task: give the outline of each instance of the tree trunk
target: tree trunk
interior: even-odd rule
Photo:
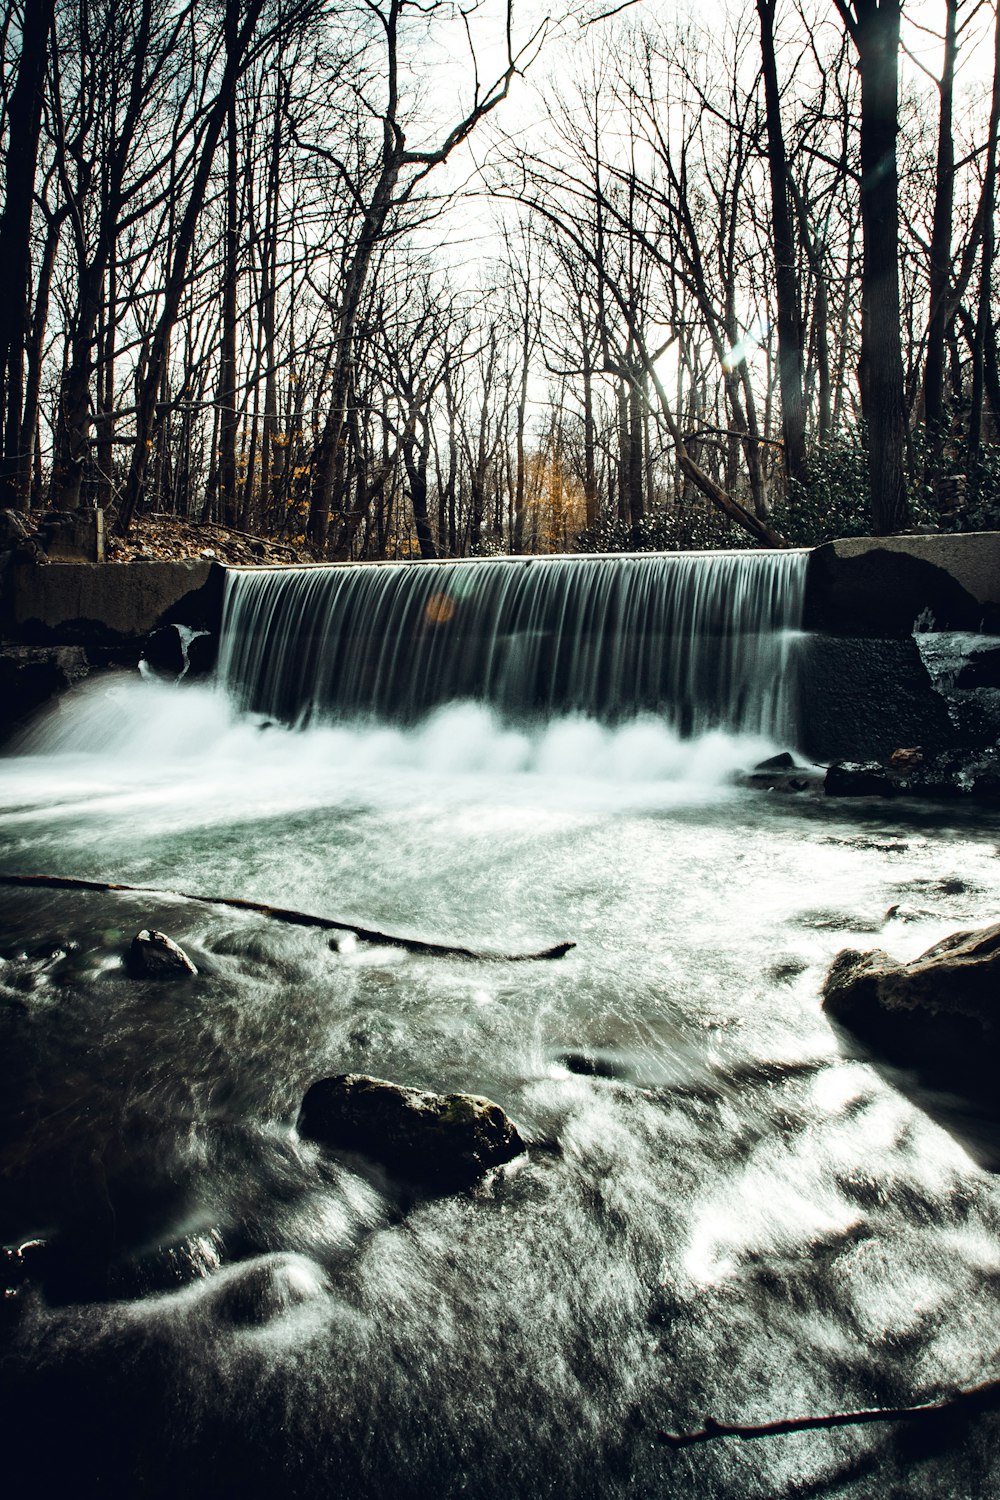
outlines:
[[[867,431],[871,526],[875,536],[904,530],[909,520],[904,473],[905,432],[899,282],[898,179],[896,148],[898,129],[898,62],[900,31],[900,0],[855,0],[853,12],[840,0],[836,0],[857,48],[861,83],[861,206],[863,242],[860,395]]]
[[[995,254],[995,221],[998,132],[1000,128],[1000,8],[998,6],[994,34],[994,68],[988,136],[987,155],[982,198],[982,238],[978,305],[975,331],[972,347],[972,384],[969,421],[968,448],[969,468],[973,469],[978,462],[982,445],[983,410],[986,370],[986,343],[995,339],[992,315],[992,278]]]
[[[924,419],[928,440],[925,474],[928,483],[933,485],[937,477],[944,434],[944,397],[945,341],[949,309],[949,292],[955,171],[955,158],[952,119],[955,68],[957,52],[957,19],[960,0],[946,0],[946,24],[942,73],[939,86],[940,96],[935,193],[929,260],[929,314],[923,388]]]
[[[218,393],[219,415],[219,454],[217,476],[220,518],[225,526],[238,526],[239,508],[237,490],[237,442],[238,420],[236,393],[237,310],[239,271],[238,174],[238,127],[235,88],[228,104],[226,119],[227,135],[221,338]],[[225,0],[224,32],[227,61],[234,57],[237,40],[237,0]]]
[[[777,316],[778,359],[785,472],[789,481],[802,481],[805,476],[805,413],[803,393],[803,355],[798,282],[788,185],[789,171],[783,136],[774,41],[774,16],[776,0],[757,0],[761,34],[761,47],[768,143]]]
[[[3,268],[4,285],[0,303],[0,383],[6,395],[3,413],[3,450],[0,456],[0,506],[23,507],[28,500],[19,483],[22,449],[24,360],[29,331],[31,264],[30,238],[36,166],[41,127],[43,85],[48,57],[48,39],[54,15],[54,0],[25,0],[22,23],[22,43],[16,79],[9,99],[6,122],[8,143],[13,143],[6,156],[4,208],[0,222],[0,264]]]

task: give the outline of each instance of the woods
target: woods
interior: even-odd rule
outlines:
[[[811,543],[832,535],[913,529],[971,530],[1000,525],[1000,432],[995,233],[1000,87],[998,7],[976,0],[902,7],[898,0],[758,0],[755,9],[718,5],[697,22],[670,7],[635,6],[607,18],[579,6],[546,18],[535,7],[361,0],[19,0],[4,21],[0,101],[3,184],[0,498],[13,508],[103,508],[121,533],[141,514],[169,514],[307,542],[317,557],[353,558]]]

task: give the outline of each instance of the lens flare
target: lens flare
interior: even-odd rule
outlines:
[[[455,616],[457,605],[455,599],[447,593],[439,592],[434,594],[429,598],[425,607],[425,618],[428,623],[436,625],[450,622]]]

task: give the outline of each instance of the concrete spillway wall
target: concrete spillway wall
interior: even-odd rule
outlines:
[[[935,689],[913,633],[966,632],[1000,636],[1000,532],[958,535],[843,539],[814,549],[809,559],[805,597],[801,749],[817,759],[883,757],[900,745],[919,742],[942,747],[957,733],[954,718]],[[0,637],[5,645],[0,670],[0,734],[46,698],[99,665],[134,665],[150,632],[172,623],[215,633],[219,632],[226,571],[217,561],[199,560],[113,564],[9,562],[0,579]],[[976,733],[989,741],[992,730],[989,719]]]
[[[177,622],[197,629],[218,630],[220,624],[225,570],[218,562],[196,559],[173,562],[159,561],[107,564],[51,562],[43,564],[17,563],[8,569],[0,602],[0,634],[5,641],[29,645],[77,645],[106,652],[121,651],[126,654],[159,626]]]

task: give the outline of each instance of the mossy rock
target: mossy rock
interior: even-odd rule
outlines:
[[[518,1130],[500,1106],[485,1098],[465,1093],[441,1094],[422,1091],[366,1075],[348,1074],[318,1080],[306,1091],[297,1126],[304,1137],[369,1156],[389,1171],[409,1180],[439,1186],[459,1186],[473,1183],[489,1169],[513,1159],[526,1149]]]

